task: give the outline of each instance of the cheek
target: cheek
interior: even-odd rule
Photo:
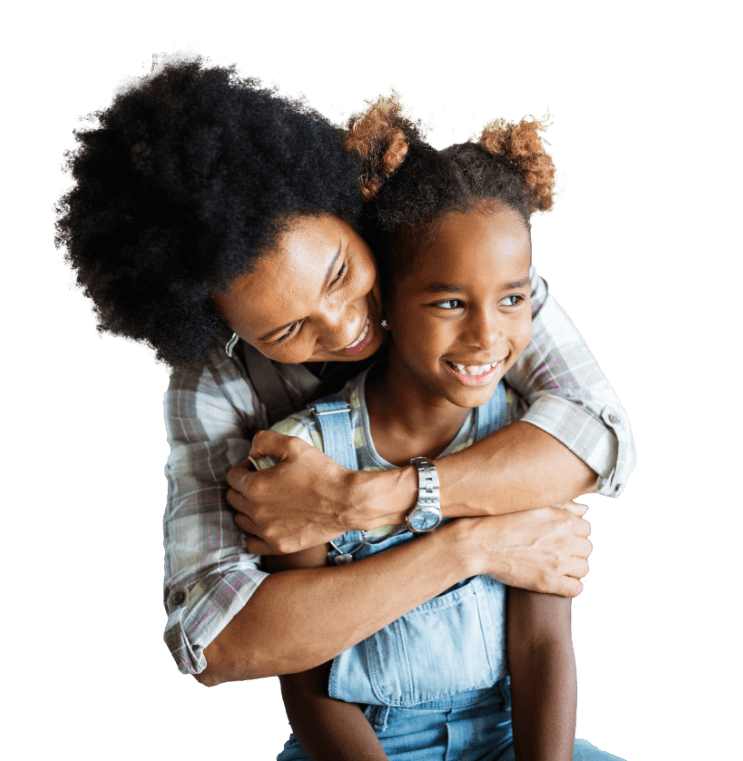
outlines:
[[[520,353],[525,350],[531,338],[532,328],[532,322],[530,313],[525,319],[521,320],[515,343]]]

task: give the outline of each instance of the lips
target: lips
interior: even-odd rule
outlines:
[[[444,360],[444,364],[454,377],[463,384],[469,386],[479,386],[484,385],[491,380],[502,366],[505,358],[491,363],[478,364],[480,365],[456,363],[448,360]]]
[[[343,349],[342,352],[348,355],[354,355],[360,353],[369,343],[373,335],[373,331],[371,328],[371,321],[368,315],[366,321],[359,336],[348,346]]]

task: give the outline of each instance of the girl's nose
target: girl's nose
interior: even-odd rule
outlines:
[[[461,341],[467,346],[480,350],[485,350],[489,349],[497,343],[502,337],[502,331],[499,324],[498,315],[492,313],[488,310],[480,310],[476,313],[473,313],[467,324],[465,332],[461,337]]]

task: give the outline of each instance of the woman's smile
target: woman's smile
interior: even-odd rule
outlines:
[[[372,327],[370,319],[368,315],[361,333],[352,344],[346,347],[343,351],[349,355],[354,355],[360,353],[369,343],[373,337],[374,330]]]

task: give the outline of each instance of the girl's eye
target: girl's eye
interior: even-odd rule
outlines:
[[[434,306],[444,309],[453,309],[461,308],[465,305],[461,300],[455,299],[449,299],[451,300],[440,301],[435,303]]]
[[[272,343],[277,344],[281,344],[299,330],[300,322],[295,322],[288,328],[288,330]]]
[[[516,306],[524,301],[524,297],[520,295],[510,295],[506,297],[500,302],[505,306]]]

